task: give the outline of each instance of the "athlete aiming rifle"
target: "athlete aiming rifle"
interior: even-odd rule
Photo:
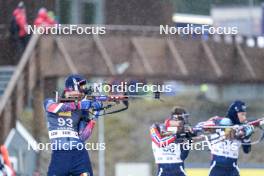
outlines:
[[[84,99],[79,99],[73,102],[56,102],[56,99],[49,98],[44,101],[44,108],[46,112],[46,116],[47,124],[49,132],[49,137],[52,144],[55,144],[56,148],[52,150],[52,154],[48,172],[48,176],[53,176],[84,175],[93,176],[93,173],[88,153],[84,146],[84,142],[89,138],[92,133],[95,123],[96,123],[94,119],[97,119],[100,111],[102,107],[102,103],[100,101]],[[71,75],[66,78],[64,91],[62,97],[67,98],[75,96],[81,97],[84,93],[87,80],[83,76],[79,75]],[[89,110],[93,110],[93,114],[88,113]]]
[[[87,81],[82,75],[71,75],[66,78],[64,91],[61,97],[58,96],[58,92],[56,92],[56,99],[49,98],[44,101],[44,108],[46,112],[46,116],[50,139],[52,144],[55,144],[56,149],[52,151],[52,156],[49,168],[48,175],[51,176],[57,175],[61,176],[76,175],[84,175],[93,176],[93,173],[89,157],[87,151],[82,147],[80,151],[77,146],[84,146],[84,142],[89,138],[96,122],[95,119],[102,115],[111,114],[123,111],[128,108],[128,100],[130,96],[125,95],[92,95],[93,91],[92,89],[87,87]],[[124,107],[107,112],[105,111],[113,108],[116,105],[120,104],[121,101]],[[159,94],[155,92],[155,99],[159,99]],[[105,105],[102,103],[108,103]]]
[[[152,142],[152,146],[153,152],[155,158],[155,162],[158,166],[157,176],[186,176],[184,169],[184,161],[187,157],[189,152],[189,147],[190,143],[194,140],[199,140],[199,137],[195,135],[191,129],[188,124],[188,117],[189,115],[186,110],[180,107],[175,107],[172,112],[170,117],[166,119],[164,123],[157,123],[153,124],[150,130]]]
[[[129,99],[134,98],[147,98],[159,99],[161,102],[160,96],[160,92],[153,92],[153,95],[126,95],[129,93],[125,92],[121,93],[123,94],[116,94],[104,95],[99,93],[95,91],[90,87],[84,86],[84,90],[80,93],[79,92],[75,93],[75,92],[72,93],[66,97],[64,96],[60,97],[58,96],[58,92],[56,92],[56,102],[62,102],[60,103],[71,102],[77,102],[83,100],[99,101],[103,103],[100,109],[102,113],[98,114],[98,116],[104,115],[111,114],[123,111],[128,109],[129,103]],[[92,114],[92,113],[93,112],[89,111],[88,112]],[[103,84],[110,85],[106,83],[105,83]]]
[[[238,167],[237,162],[239,155],[239,149],[242,144],[242,146],[244,153],[249,153],[251,150],[251,142],[250,138],[254,131],[254,125],[260,125],[260,121],[255,121],[253,124],[247,123],[246,110],[246,106],[244,102],[237,100],[232,103],[229,107],[226,117],[214,117],[205,122],[199,123],[198,126],[202,128],[205,132],[214,133],[210,137],[210,147],[212,156],[211,165],[210,169],[209,176],[239,176],[239,171]],[[232,128],[228,127],[232,126]],[[223,131],[222,129],[226,129]]]

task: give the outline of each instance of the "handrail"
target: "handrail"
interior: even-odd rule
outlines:
[[[18,81],[19,77],[23,71],[23,70],[28,62],[33,51],[34,50],[39,38],[39,35],[33,35],[30,40],[30,41],[23,54],[21,59],[20,60],[16,69],[9,82],[5,90],[0,102],[0,115],[2,114],[5,107],[8,101],[12,95],[12,93],[15,88]]]

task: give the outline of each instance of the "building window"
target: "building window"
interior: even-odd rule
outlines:
[[[83,2],[82,7],[82,23],[87,24],[91,24],[95,23],[95,19],[96,7],[94,3],[90,2]]]
[[[64,24],[74,23],[75,24],[92,24],[96,23],[97,8],[97,4],[96,1],[92,0],[78,0],[80,1],[74,0],[57,0],[57,4],[56,6],[58,17],[59,23]]]
[[[58,17],[59,23],[63,24],[67,24],[71,22],[71,0],[60,0],[59,3],[58,11],[57,14],[58,12]]]

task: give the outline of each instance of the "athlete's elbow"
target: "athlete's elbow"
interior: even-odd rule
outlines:
[[[243,148],[244,153],[247,154],[251,152],[251,147],[247,147]]]
[[[89,139],[92,133],[92,129],[86,128],[80,132],[79,133],[79,138],[83,141],[85,141]]]
[[[80,135],[79,137],[81,141],[85,142],[86,141],[90,138],[90,135]]]
[[[251,149],[247,149],[249,150],[245,150],[244,153],[249,154],[251,151]]]

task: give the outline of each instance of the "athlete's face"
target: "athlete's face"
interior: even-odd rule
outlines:
[[[77,97],[81,96],[81,92],[79,91],[66,91],[65,93],[65,97],[68,98],[73,97]]]
[[[180,120],[170,120],[170,127],[174,128],[172,127],[177,128],[177,132],[179,132],[183,131],[184,127],[184,121]]]
[[[238,112],[237,115],[239,119],[240,123],[245,123],[247,120],[246,116],[246,112]]]

